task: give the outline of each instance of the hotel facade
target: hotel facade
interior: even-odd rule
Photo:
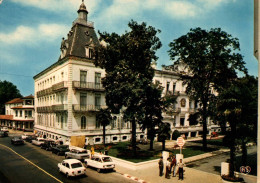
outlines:
[[[94,55],[93,53],[94,47],[100,44],[95,31],[93,22],[89,22],[87,18],[88,12],[83,1],[78,11],[78,17],[73,23],[71,29],[67,35],[67,39],[63,38],[60,47],[61,53],[58,61],[35,76],[34,75],[35,87],[35,124],[34,126],[35,132],[48,138],[68,140],[73,136],[86,136],[86,144],[98,144],[102,143],[102,127],[96,120],[96,113],[102,108],[106,107],[105,96],[105,92],[100,79],[105,76],[105,70],[94,66]],[[176,129],[187,136],[198,136],[203,127],[200,124],[195,126],[190,126],[188,120],[189,114],[194,113],[196,109],[196,105],[189,98],[185,93],[185,87],[178,79],[178,74],[174,71],[164,69],[155,71],[154,82],[160,82],[164,89],[163,93],[171,92],[178,95],[177,102],[175,105],[175,111],[171,115],[164,113],[164,122],[170,124],[172,132]],[[130,123],[123,120],[122,114],[118,114],[111,124],[106,127],[106,142],[110,142],[129,141],[131,137],[131,127]],[[137,140],[146,137],[146,134],[139,129],[137,124]],[[212,125],[209,125],[209,134],[212,129]]]

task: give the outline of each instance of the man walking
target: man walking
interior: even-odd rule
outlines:
[[[163,157],[160,157],[160,159],[158,163],[159,165],[159,176],[163,176],[163,165],[164,167],[163,162]]]

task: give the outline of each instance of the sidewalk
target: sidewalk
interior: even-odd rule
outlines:
[[[116,171],[121,174],[122,174],[127,177],[133,179],[137,178],[136,182],[151,183],[168,183],[173,182],[194,183],[208,183],[206,182],[213,183],[221,183],[222,181],[220,175],[217,175],[205,172],[190,168],[185,167],[184,170],[185,170],[184,175],[184,180],[178,180],[178,176],[167,179],[164,176],[160,177],[159,175],[159,171],[158,164],[156,163],[147,168],[143,169],[134,170],[128,169],[119,165],[116,165]],[[164,172],[165,174],[165,169]]]
[[[178,180],[178,176],[176,177],[171,177],[170,179],[166,179],[164,176],[160,177],[159,174],[158,161],[160,160],[154,160],[144,163],[146,164],[138,163],[140,164],[135,164],[135,167],[133,167],[132,163],[126,164],[128,163],[123,162],[120,160],[116,158],[112,160],[116,163],[116,171],[121,174],[138,182],[149,183],[165,183],[172,182],[195,183],[222,183],[222,179],[221,179],[220,175],[213,174],[197,170],[192,168],[184,167],[185,172],[184,173],[184,180]],[[220,149],[220,150],[202,154],[184,159],[184,163],[193,162],[191,161],[196,161],[224,153],[230,151],[227,149]],[[171,146],[175,143],[169,141],[166,145]],[[165,166],[164,168],[164,174],[165,172]]]

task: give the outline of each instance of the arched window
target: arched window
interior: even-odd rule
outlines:
[[[81,129],[86,129],[86,118],[87,117],[83,116],[81,118]]]

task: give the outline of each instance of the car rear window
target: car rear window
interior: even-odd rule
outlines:
[[[102,158],[103,162],[112,162],[112,159],[109,157],[104,157]]]
[[[73,168],[77,168],[82,167],[82,164],[80,163],[75,163],[71,164],[72,169]]]

